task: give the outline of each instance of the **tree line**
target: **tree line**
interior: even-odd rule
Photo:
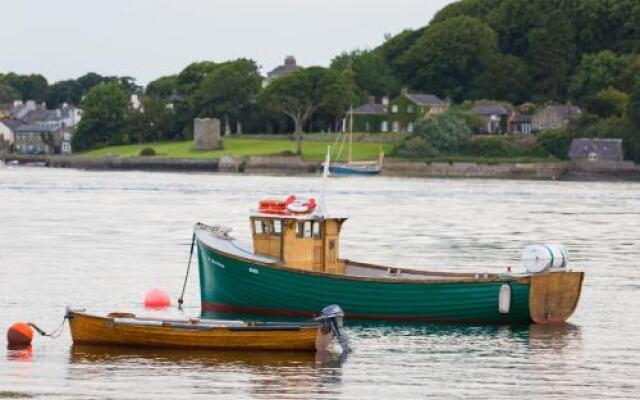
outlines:
[[[257,64],[253,60],[241,59],[218,63],[207,61],[193,63],[174,75],[160,77],[141,89],[133,79],[125,77],[101,77],[96,74],[48,85],[42,76],[0,75],[0,101],[16,96],[44,100],[53,106],[62,102],[81,103],[85,113],[74,140],[78,150],[109,144],[134,143],[155,140],[175,140],[190,138],[193,117],[219,117],[227,132],[275,133],[295,132],[300,142],[304,130],[337,130],[348,106],[364,102],[367,96],[396,96],[404,86],[413,91],[435,94],[455,104],[470,100],[489,99],[516,104],[573,101],[584,110],[583,116],[564,132],[565,140],[578,136],[623,137],[631,155],[640,160],[638,101],[640,93],[640,3],[636,0],[462,0],[444,7],[426,27],[386,36],[383,43],[372,49],[346,51],[334,57],[328,68],[317,67],[305,68],[276,80],[264,88]],[[132,112],[128,107],[127,95],[140,93],[143,112]],[[112,112],[96,109],[108,105],[119,108]]]

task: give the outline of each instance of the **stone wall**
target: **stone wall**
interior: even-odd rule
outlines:
[[[629,162],[558,162],[536,163],[502,163],[490,164],[467,162],[457,162],[453,163],[439,162],[429,163],[413,161],[386,160],[383,170],[383,176],[414,177],[487,178],[506,179],[579,180],[640,180],[640,166]],[[322,162],[306,162],[296,156],[263,156],[237,157],[225,156],[218,159],[178,159],[154,157],[111,157],[93,158],[73,156],[38,156],[12,155],[6,157],[6,161],[17,160],[21,163],[32,162],[41,162],[50,167],[107,170],[193,171],[247,173],[261,173],[295,175],[308,174],[320,174],[322,170]]]
[[[382,175],[393,176],[430,177],[466,177],[489,178],[513,178],[536,179],[558,179],[563,176],[566,171],[566,163],[562,162],[552,163],[506,163],[486,164],[470,162],[455,162],[451,163],[443,162],[437,162],[429,163],[413,161],[402,161],[390,160],[385,162]]]

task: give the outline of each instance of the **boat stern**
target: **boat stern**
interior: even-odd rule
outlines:
[[[529,309],[532,322],[539,324],[548,324],[563,323],[572,315],[576,308],[580,298],[581,290],[584,277],[584,272],[563,271],[559,272],[550,272],[538,274],[531,274],[530,279]]]

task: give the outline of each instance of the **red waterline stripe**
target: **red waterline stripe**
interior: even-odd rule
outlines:
[[[319,315],[319,310],[317,312],[286,310],[242,306],[216,303],[203,303],[202,306],[203,311],[234,313],[259,314],[283,317],[303,317],[310,318]],[[346,319],[380,320],[399,321],[426,322],[451,323],[460,324],[498,324],[502,322],[494,320],[459,319],[434,317],[413,317],[373,314],[356,314],[350,313],[346,315]]]

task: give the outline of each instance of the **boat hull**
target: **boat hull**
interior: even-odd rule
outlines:
[[[129,324],[120,324],[112,318],[95,316],[81,313],[71,313],[68,317],[73,343],[80,345],[109,345],[143,347],[198,349],[239,350],[297,351],[316,351],[316,343],[321,334],[317,326],[303,326],[298,329],[266,330],[242,330],[226,327],[207,329],[195,329],[173,328],[166,326],[154,326]],[[328,340],[319,340],[319,343],[324,343]]]
[[[347,164],[334,164],[330,166],[329,170],[333,175],[344,176],[370,176],[379,175],[381,171],[379,167],[373,168],[365,168],[356,166],[352,166]]]
[[[259,314],[293,317],[310,317],[325,304],[340,304],[349,319],[471,323],[514,324],[531,322],[529,293],[531,280],[527,278],[492,280],[443,281],[439,282],[381,280],[316,273],[265,265],[225,254],[198,241],[198,251],[202,307],[204,311]],[[509,313],[504,314],[499,311],[499,295],[502,285],[508,285],[511,293]]]

